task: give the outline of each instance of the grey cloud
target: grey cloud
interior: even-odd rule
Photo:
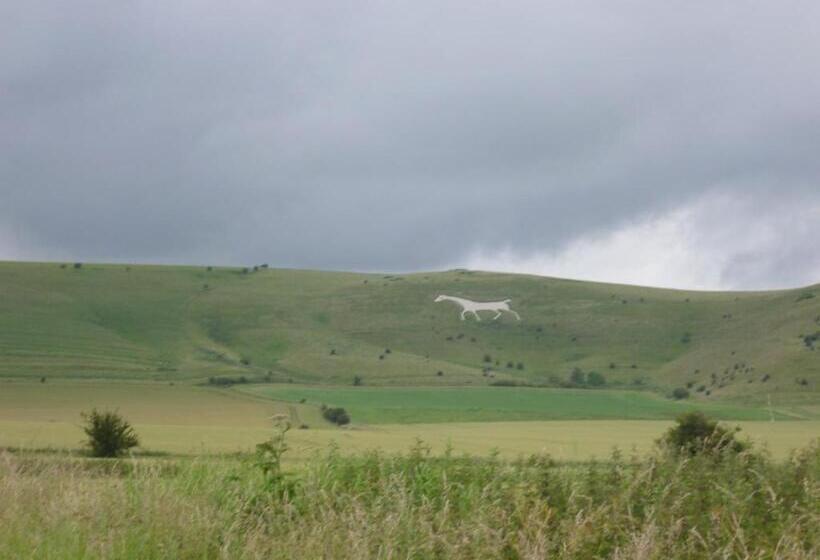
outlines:
[[[616,230],[628,221],[673,209],[716,191],[754,200],[778,193],[815,202],[820,198],[820,41],[815,32],[820,10],[814,2],[745,5],[743,11],[687,4],[566,2],[339,3],[253,2],[239,6],[216,2],[180,2],[162,8],[153,3],[78,2],[69,7],[55,2],[9,2],[0,8],[0,229],[14,231],[27,257],[174,262],[268,262],[274,265],[373,270],[429,269],[449,265],[475,250],[555,251],[579,236]],[[805,255],[797,255],[775,269],[746,267],[756,284],[764,276],[780,283]],[[748,262],[771,262],[770,256],[748,254]]]

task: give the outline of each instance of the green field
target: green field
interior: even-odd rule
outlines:
[[[243,392],[276,400],[318,406],[341,406],[348,410],[357,423],[378,424],[465,422],[480,422],[514,420],[560,420],[627,419],[642,420],[673,419],[685,411],[699,409],[716,418],[738,420],[753,420],[786,419],[790,417],[774,410],[771,415],[766,409],[735,406],[721,403],[692,403],[661,398],[653,394],[630,391],[557,389],[510,387],[441,388],[357,387],[305,387],[285,385],[249,385],[238,389]]]

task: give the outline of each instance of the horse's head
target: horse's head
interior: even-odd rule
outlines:
[[[440,302],[445,300],[447,298],[443,295],[440,295],[435,298],[434,302]]]

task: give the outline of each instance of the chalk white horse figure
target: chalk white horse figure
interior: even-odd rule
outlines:
[[[467,299],[452,296],[440,295],[435,299],[435,302],[450,301],[454,302],[462,307],[461,316],[461,320],[465,320],[467,313],[472,313],[477,320],[482,321],[477,311],[493,311],[497,313],[491,320],[495,320],[499,318],[504,311],[513,314],[517,320],[521,320],[519,314],[509,308],[510,299],[506,299],[501,301],[487,302],[478,302]]]

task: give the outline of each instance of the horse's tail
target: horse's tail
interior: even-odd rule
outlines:
[[[505,299],[504,301],[503,299],[503,303],[509,303],[513,300],[509,299]]]

